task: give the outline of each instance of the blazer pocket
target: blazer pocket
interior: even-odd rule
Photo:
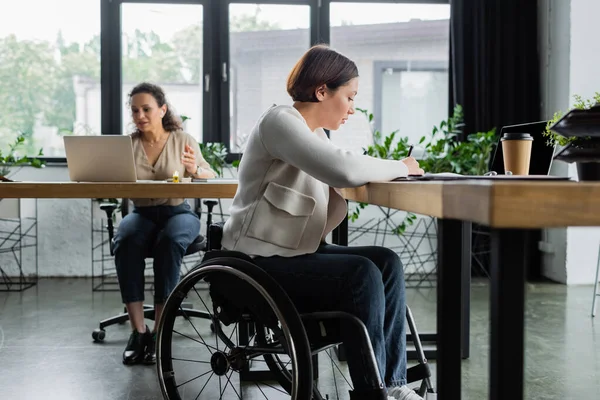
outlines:
[[[252,238],[271,243],[284,248],[297,249],[309,219],[314,213],[316,202],[314,198],[275,183],[270,182],[258,203],[248,229],[247,236]]]

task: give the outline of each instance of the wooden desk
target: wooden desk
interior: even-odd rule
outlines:
[[[463,180],[465,181],[393,182],[372,183],[359,188],[345,189],[342,192],[347,199],[399,209],[446,219],[454,219],[474,222],[496,228],[542,228],[572,226],[600,226],[600,183],[563,181],[503,181]]]
[[[574,226],[600,226],[600,182],[540,181],[492,181],[473,180],[469,181],[392,182],[374,183],[358,188],[343,190],[347,199],[438,217],[437,324],[437,387],[440,399],[461,398],[461,353],[459,344],[461,333],[460,312],[463,299],[461,295],[461,273],[457,273],[458,266],[465,264],[465,253],[463,243],[466,238],[464,221],[488,225],[491,229],[490,330],[490,371],[489,398],[495,400],[518,400],[523,398],[524,346],[524,311],[525,297],[527,233],[528,229]]]
[[[237,189],[237,181],[224,179],[207,182],[180,183],[158,182],[105,183],[50,182],[0,182],[0,199],[5,198],[233,198]]]
[[[523,378],[524,316],[526,261],[526,234],[528,229],[567,226],[600,226],[600,183],[473,181],[371,183],[363,187],[342,190],[347,199],[438,217],[437,326],[437,388],[441,399],[461,397],[461,318],[456,317],[465,309],[461,286],[465,276],[457,271],[471,254],[465,250],[464,242],[471,239],[465,224],[476,222],[491,227],[492,253],[490,292],[490,398],[496,400],[523,399]],[[0,183],[0,198],[156,198],[173,197],[196,198],[232,198],[237,190],[237,181],[219,181],[207,183],[74,183],[68,182],[18,183]]]

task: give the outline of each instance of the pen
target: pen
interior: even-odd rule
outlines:
[[[411,145],[408,152],[407,157],[410,157],[414,146],[412,145]]]

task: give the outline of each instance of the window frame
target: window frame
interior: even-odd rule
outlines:
[[[121,104],[122,94],[122,26],[121,9],[123,4],[161,4],[184,5],[196,5],[203,6],[203,43],[212,43],[213,25],[213,18],[204,18],[208,15],[212,16],[212,0],[205,0],[102,0],[101,15],[101,135],[125,134],[122,130],[123,116]],[[203,115],[211,115],[213,104],[210,91],[207,91],[207,83],[204,79],[202,83],[203,101]],[[205,45],[203,49],[203,73],[206,77],[206,71],[210,70],[212,63],[212,56],[209,47]],[[203,139],[211,129],[211,119],[203,117]],[[119,29],[114,29],[115,25]]]
[[[229,54],[229,4],[257,4],[306,5],[310,7],[310,45],[330,42],[330,4],[335,3],[376,3],[415,4],[450,4],[450,0],[228,0],[99,0],[101,4],[100,20],[100,60],[101,70],[100,77],[101,99],[101,134],[123,134],[122,129],[123,114],[121,106],[122,92],[122,42],[121,5],[125,3],[152,4],[171,4],[200,5],[204,7],[203,16],[203,70],[204,78],[202,83],[203,97],[203,119],[202,142],[222,142],[230,151],[229,111],[230,97],[229,99],[230,80],[223,82],[221,71],[224,64],[226,68],[230,65]],[[66,163],[66,157],[39,157],[49,163]],[[230,162],[241,157],[240,153],[228,155],[227,160]]]

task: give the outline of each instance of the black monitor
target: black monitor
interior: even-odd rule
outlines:
[[[490,170],[494,171],[499,174],[505,174],[502,148],[500,139],[504,133],[529,133],[533,138],[532,151],[530,165],[529,175],[549,175],[550,169],[554,153],[554,147],[547,144],[547,138],[542,135],[546,128],[547,121],[540,121],[529,123],[506,126],[502,127],[490,165]]]

